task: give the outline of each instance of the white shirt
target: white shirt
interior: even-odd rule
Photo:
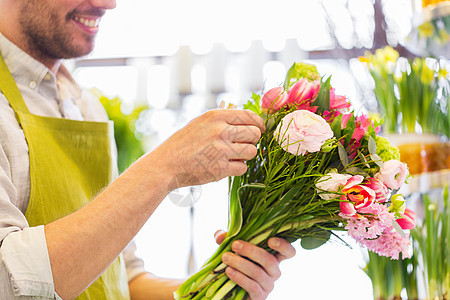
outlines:
[[[30,227],[24,215],[28,205],[30,193],[30,181],[28,147],[22,130],[17,122],[14,112],[4,95],[0,92],[0,299],[61,299],[55,292],[45,237],[44,226]],[[0,52],[15,80],[30,113],[37,115],[78,120],[97,121],[105,121],[109,118],[97,98],[83,90],[78,86],[65,68],[61,66],[56,76],[42,64],[14,45],[0,33]],[[135,246],[133,242],[124,250],[124,257],[129,281],[140,273],[145,272],[143,262],[135,254]]]

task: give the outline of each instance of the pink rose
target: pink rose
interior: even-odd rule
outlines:
[[[266,92],[262,98],[261,107],[263,111],[269,111],[272,113],[273,111],[277,111],[283,107],[287,104],[288,96],[287,92],[282,88],[284,87],[275,87]]]
[[[398,224],[399,224],[401,228],[406,230],[408,229],[412,229],[415,227],[416,223],[416,215],[411,209],[407,208],[406,208],[404,213],[402,214],[402,218],[396,220]]]
[[[380,180],[389,188],[394,189],[399,189],[404,182],[409,173],[407,168],[404,164],[397,160],[391,160],[384,162],[382,167],[381,167],[379,172],[374,177]]]
[[[319,81],[313,81],[311,82],[306,79],[301,79],[295,83],[291,88],[288,93],[289,97],[288,102],[291,105],[297,105],[299,109],[304,109],[311,106],[309,105],[314,101],[317,96],[319,91],[320,85]]]
[[[329,124],[320,116],[306,110],[297,110],[286,115],[277,127],[274,133],[274,136],[282,148],[286,151],[296,155],[303,155],[307,152],[318,152],[325,141],[333,137],[333,132],[331,129]]]
[[[343,187],[352,176],[347,174],[331,173],[327,173],[324,177],[320,178],[316,184],[318,191],[320,197],[325,200],[330,200],[339,197],[339,194],[334,194],[342,187]],[[331,193],[326,193],[322,191],[326,191]]]

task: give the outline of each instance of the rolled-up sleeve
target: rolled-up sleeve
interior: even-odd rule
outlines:
[[[15,185],[13,184],[8,161],[1,145],[0,146],[0,299],[61,299],[56,293],[54,289],[53,280],[50,263],[43,226],[35,227],[30,228],[24,214],[12,203],[16,201],[17,195],[17,191]]]
[[[0,299],[7,299],[19,297],[19,299],[23,297],[36,297],[46,299],[59,299],[55,292],[52,275],[43,226],[27,228],[23,230],[10,233],[3,241],[0,251],[1,264],[0,269],[3,278],[8,278],[8,287],[2,281],[2,289],[0,293],[6,294]]]

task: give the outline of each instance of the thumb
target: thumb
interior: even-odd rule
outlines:
[[[223,230],[220,230],[216,231],[214,235],[216,242],[216,243],[220,245],[226,237],[227,233],[227,232]]]

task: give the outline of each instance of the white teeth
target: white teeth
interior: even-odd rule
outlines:
[[[82,17],[78,17],[74,16],[74,20],[88,27],[93,28],[97,27],[99,20],[100,19],[87,19]]]

